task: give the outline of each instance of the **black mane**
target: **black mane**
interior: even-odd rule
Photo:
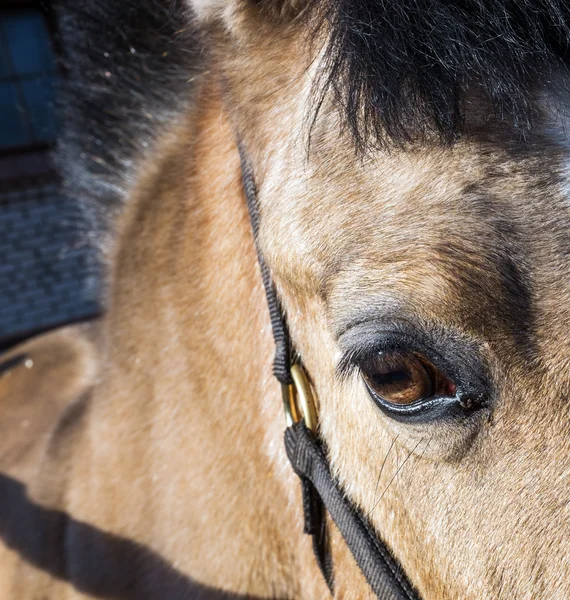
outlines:
[[[434,134],[444,143],[451,143],[464,131],[468,90],[476,89],[497,119],[524,135],[530,129],[535,112],[532,90],[570,60],[570,3],[565,0],[306,0],[320,23],[329,26],[330,35],[325,57],[325,68],[317,84],[321,98],[332,91],[360,150],[392,143],[403,143]],[[63,133],[56,158],[73,196],[86,199],[87,210],[104,214],[110,206],[119,206],[138,158],[160,130],[185,107],[191,98],[192,78],[201,68],[203,48],[196,31],[192,29],[187,0],[59,0],[59,23],[68,73],[62,96]],[[288,0],[256,0],[260,2],[284,2]]]
[[[191,30],[185,0],[57,0],[56,6],[64,67],[67,72],[60,96],[60,111],[63,131],[59,141],[56,159],[69,191],[85,207],[91,228],[98,232],[108,227],[108,217],[113,208],[120,205],[137,160],[151,144],[157,133],[182,111],[191,98],[192,78],[199,66],[200,60],[196,32]]]
[[[360,150],[393,142],[400,144],[435,134],[441,142],[451,143],[465,130],[466,91],[475,89],[499,122],[510,124],[523,138],[531,127],[535,110],[532,97],[533,87],[547,80],[557,68],[566,66],[570,58],[570,2],[563,0],[325,0],[314,4],[323,22],[329,25],[331,32],[325,58],[326,68],[319,82],[321,95],[333,91]]]

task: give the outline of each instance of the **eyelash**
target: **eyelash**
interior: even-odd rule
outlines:
[[[336,375],[339,380],[343,382],[347,380],[358,371],[360,370],[360,365],[368,360],[370,360],[378,353],[384,351],[412,351],[407,348],[402,346],[375,343],[368,346],[361,347],[350,350],[344,352],[337,364],[335,370]]]

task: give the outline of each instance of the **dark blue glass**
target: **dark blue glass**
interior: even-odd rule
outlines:
[[[10,83],[4,83],[0,82],[0,148],[4,148],[31,144],[30,136],[24,120],[24,108],[20,105],[15,85]]]
[[[0,79],[5,78],[12,74],[12,70],[10,61],[8,57],[3,44],[1,44],[1,37],[0,39]]]
[[[55,100],[54,79],[50,77],[45,77],[40,79],[28,81],[22,81],[21,83],[34,135],[36,141],[48,142],[52,140],[56,137],[56,129],[54,104]]]
[[[55,59],[45,19],[39,11],[29,10],[17,10],[0,15],[0,25],[3,31],[3,36],[10,48],[12,62],[17,73],[21,76],[28,74],[39,74],[45,72],[53,73],[56,69]]]

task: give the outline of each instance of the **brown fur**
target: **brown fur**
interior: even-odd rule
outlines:
[[[242,597],[321,598],[328,596],[301,528],[301,495],[282,448],[283,419],[278,388],[270,373],[272,341],[240,180],[235,135],[238,131],[259,183],[262,224],[260,243],[277,283],[296,345],[318,393],[320,432],[328,447],[334,471],[349,495],[368,513],[426,600],[511,598],[541,600],[569,597],[566,457],[570,448],[567,363],[569,306],[567,237],[570,215],[564,171],[565,149],[544,132],[523,147],[483,127],[475,115],[471,134],[451,148],[426,145],[414,150],[383,152],[357,160],[332,107],[325,107],[314,130],[309,157],[307,109],[316,62],[310,51],[313,47],[288,19],[271,20],[246,4],[208,5],[205,9],[211,47],[210,70],[202,78],[196,106],[170,130],[142,165],[112,253],[110,309],[97,342],[100,359],[96,383],[91,360],[76,359],[70,373],[60,370],[23,381],[16,366],[13,377],[0,379],[2,394],[14,408],[2,413],[1,429],[22,418],[18,398],[34,396],[37,408],[52,415],[44,430],[29,429],[36,450],[6,473],[27,486],[29,521],[6,545],[0,569],[2,598],[157,597],[221,598],[217,589]],[[444,329],[473,344],[484,357],[494,397],[492,407],[470,425],[447,428],[435,423],[411,426],[389,420],[371,402],[357,376],[341,382],[334,369],[349,330],[362,316],[401,319],[437,333]],[[65,514],[63,568],[48,562],[19,560],[41,527],[30,515],[47,510],[51,516]],[[332,543],[338,599],[363,598],[370,592],[336,531]],[[125,570],[132,570],[135,582],[127,589],[101,586],[99,580],[120,582]],[[44,355],[52,335],[13,352]],[[79,358],[82,338],[64,334],[64,350]],[[3,439],[3,458],[19,451],[22,436]],[[130,561],[113,561],[113,548],[120,547]],[[64,392],[52,401],[51,390],[61,385]],[[125,541],[137,544],[128,555]]]

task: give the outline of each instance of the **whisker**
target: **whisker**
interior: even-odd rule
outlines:
[[[418,460],[421,460],[423,457],[433,438],[433,434],[428,440],[424,448],[421,452],[418,457]],[[415,469],[417,464],[418,464],[418,461],[415,462],[413,469]],[[413,474],[414,471],[412,469],[412,473],[411,471],[410,475]]]
[[[397,476],[403,468],[409,459],[422,441],[424,441],[424,438],[421,438],[410,452],[402,463],[398,468],[389,482],[384,491],[378,500],[373,507],[369,514],[376,508],[381,501],[391,485]]]
[[[376,497],[381,477],[386,464],[390,453],[396,442],[399,437],[399,433],[392,441],[383,461],[380,469],[375,488],[373,496],[373,502]],[[366,518],[368,518],[374,508],[373,508],[366,514]]]
[[[424,457],[424,455],[428,448],[433,438],[433,434],[428,440],[427,443],[421,453],[418,457],[419,461],[420,460]]]

